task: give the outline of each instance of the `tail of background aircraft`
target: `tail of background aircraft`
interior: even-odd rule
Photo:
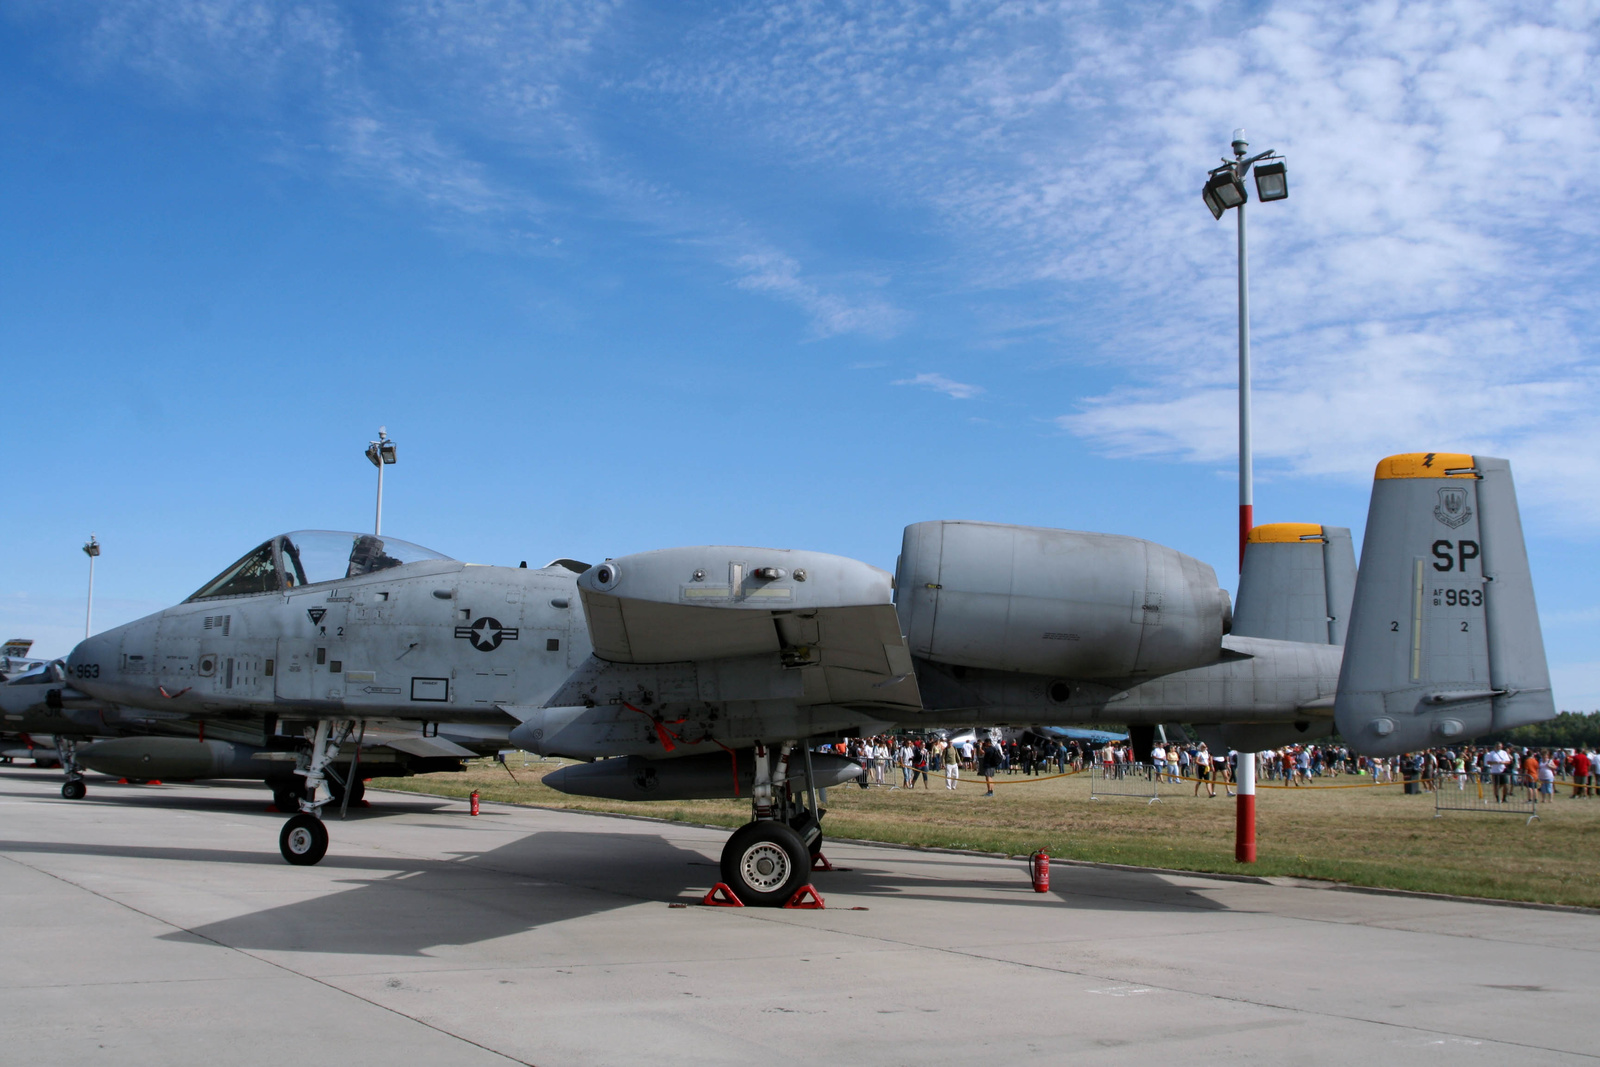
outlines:
[[[1339,732],[1358,752],[1387,755],[1462,741],[1481,734],[1554,718],[1555,711],[1525,545],[1509,464],[1506,460],[1460,454],[1417,453],[1390,457],[1378,463],[1334,712]]]
[[[1349,528],[1300,523],[1281,523],[1258,526],[1250,532],[1233,613],[1232,633],[1238,636],[1334,645],[1344,644],[1356,581],[1356,562]]]

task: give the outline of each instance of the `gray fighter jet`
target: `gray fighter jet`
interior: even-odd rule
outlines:
[[[1209,566],[1139,539],[971,523],[921,523],[907,529],[897,578],[854,559],[794,550],[707,546],[642,553],[588,567],[565,560],[537,570],[471,566],[394,539],[352,534],[294,533],[267,541],[177,607],[84,641],[67,661],[72,685],[92,699],[213,721],[260,718],[294,741],[295,773],[309,788],[279,838],[289,862],[316,863],[328,845],[321,815],[339,748],[377,724],[482,724],[530,751],[588,760],[545,776],[546,784],[574,793],[646,799],[748,797],[754,817],[723,849],[722,877],[746,904],[784,904],[803,881],[822,840],[814,789],[850,781],[860,769],[848,760],[814,755],[803,740],[906,726],[1192,721],[1284,727],[1332,712],[1347,739],[1367,752],[1397,751],[1554,715],[1508,465],[1495,459],[1417,454],[1381,464],[1364,551],[1377,564],[1361,569],[1347,626],[1329,624],[1328,566],[1315,570],[1323,585],[1320,641],[1229,635],[1231,609]],[[1437,571],[1448,553],[1452,571],[1415,594],[1409,570],[1397,581],[1391,561],[1427,561]],[[1300,634],[1308,601],[1257,626]],[[1339,538],[1326,532],[1306,543],[1325,553]],[[1307,585],[1295,564],[1290,588]]]

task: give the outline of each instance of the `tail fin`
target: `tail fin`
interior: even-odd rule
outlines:
[[[1505,460],[1461,454],[1420,453],[1388,457],[1377,468],[1335,709],[1339,732],[1357,751],[1374,755],[1397,754],[1555,717],[1555,712],[1523,535],[1509,464]]]
[[[1301,523],[1281,523],[1256,527],[1250,532],[1241,573],[1231,632],[1238,636],[1335,645],[1344,644],[1356,579],[1356,565],[1350,529]]]

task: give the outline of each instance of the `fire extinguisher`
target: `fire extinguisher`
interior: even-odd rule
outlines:
[[[1049,857],[1043,849],[1031,854],[1029,861],[1029,868],[1033,887],[1036,892],[1043,893],[1049,891]]]
[[[478,791],[474,790],[470,795],[470,815],[475,816],[480,815],[480,795]]]

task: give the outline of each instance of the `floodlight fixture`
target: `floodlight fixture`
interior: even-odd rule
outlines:
[[[1267,202],[1286,199],[1288,195],[1286,164],[1281,158],[1255,165],[1254,170],[1258,199],[1263,202]]]
[[[395,443],[387,437],[386,427],[380,427],[379,440],[370,442],[365,453],[370,462],[375,466],[386,464],[394,465],[397,461],[397,456]]]
[[[1227,166],[1212,172],[1203,190],[1203,198],[1216,219],[1219,219],[1225,210],[1243,205],[1248,199],[1247,190],[1242,180],[1235,172],[1232,166]]]
[[[95,559],[101,555],[101,547],[93,533],[88,541],[81,547],[89,561],[89,569],[88,590],[86,604],[85,641],[91,635],[94,576]]]

